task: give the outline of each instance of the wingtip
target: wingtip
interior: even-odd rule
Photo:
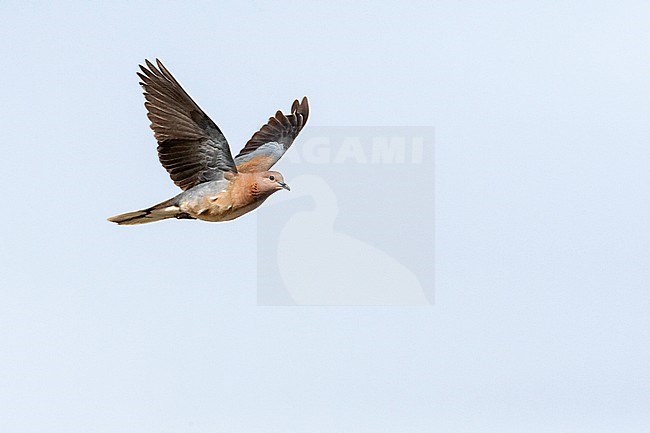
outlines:
[[[308,115],[309,107],[308,100],[306,96],[305,96],[299,101],[298,99],[294,100],[294,101],[291,108],[291,112],[294,113],[304,114],[307,113]]]
[[[303,126],[307,121],[309,117],[309,111],[310,111],[307,97],[305,96],[304,96],[298,108],[297,112],[303,116]]]
[[[144,64],[144,65],[140,64],[138,65],[140,69],[140,71],[135,73],[141,78],[146,81],[146,78],[150,78],[156,75],[157,70],[153,64],[147,59],[145,59]]]

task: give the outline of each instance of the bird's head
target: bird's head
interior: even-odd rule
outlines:
[[[264,172],[257,173],[257,180],[259,185],[262,189],[266,191],[273,192],[283,189],[290,190],[289,186],[284,182],[284,179],[281,173],[273,171],[268,171]]]

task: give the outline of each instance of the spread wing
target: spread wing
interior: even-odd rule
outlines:
[[[217,126],[190,97],[160,61],[156,59],[157,67],[146,59],[146,67],[140,65],[142,73],[138,72],[146,101],[145,105],[154,135],[158,143],[158,152],[159,160],[177,186],[185,190],[203,182],[222,179],[225,172],[237,173],[227,140]]]
[[[309,115],[308,99],[304,97],[301,102],[294,100],[291,109],[291,114],[286,115],[279,111],[253,135],[236,157],[235,161],[238,171],[245,172],[265,171],[270,169],[282,156],[289,148],[306,123]]]

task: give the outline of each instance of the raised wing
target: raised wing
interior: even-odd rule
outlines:
[[[177,186],[184,190],[204,182],[222,179],[225,172],[238,173],[227,140],[217,126],[190,97],[160,61],[156,59],[157,67],[146,59],[146,67],[140,65],[142,72],[137,74],[142,80],[141,84],[144,89],[145,103],[153,132],[158,143],[158,155],[161,163]]]
[[[257,132],[251,138],[236,157],[235,162],[239,172],[252,172],[269,170],[282,156],[289,148],[306,123],[309,115],[309,108],[307,99],[305,96],[300,103],[297,99],[292,103],[291,114],[286,115],[279,111]]]

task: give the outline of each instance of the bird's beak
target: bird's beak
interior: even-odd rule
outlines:
[[[287,190],[290,191],[290,188],[286,183],[282,182],[278,182],[278,183],[282,188]]]

